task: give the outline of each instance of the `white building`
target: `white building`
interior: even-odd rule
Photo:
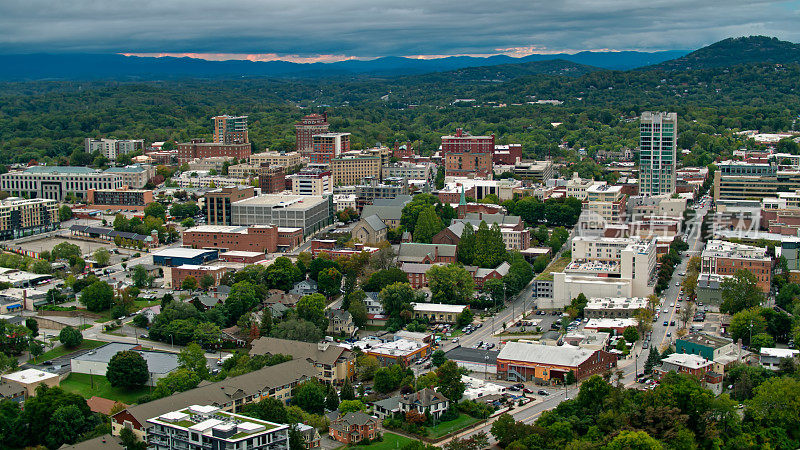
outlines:
[[[594,297],[589,299],[587,305],[584,309],[584,316],[590,318],[627,318],[634,317],[637,311],[648,307],[646,298],[607,297],[603,298]]]
[[[356,200],[357,198],[355,194],[337,194],[333,196],[333,201],[336,211],[343,211],[349,208],[350,209],[356,210]]]
[[[100,152],[104,156],[111,161],[115,161],[118,156],[144,149],[144,140],[131,140],[109,139],[104,138],[100,139],[85,138],[85,151],[88,153]]]
[[[760,362],[761,366],[767,369],[775,371],[779,369],[781,359],[790,359],[797,358],[800,354],[800,350],[775,348],[761,348],[760,353]]]
[[[32,198],[43,198],[60,201],[64,201],[68,195],[72,195],[81,200],[86,199],[86,193],[89,189],[100,190],[110,190],[121,189],[124,183],[123,178],[120,174],[104,172],[87,167],[73,166],[32,166],[20,172],[11,172],[0,175],[0,189],[14,196]]]

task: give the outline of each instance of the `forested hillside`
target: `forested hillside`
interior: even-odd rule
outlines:
[[[585,148],[590,156],[600,149],[635,147],[638,137],[635,118],[642,110],[667,110],[679,113],[680,148],[692,150],[687,163],[706,163],[747,143],[737,140],[730,130],[759,129],[766,132],[798,129],[797,118],[800,111],[800,64],[761,63],[684,71],[638,70],[625,72],[597,70],[578,76],[530,74],[532,70],[577,72],[593,70],[570,62],[551,62],[518,65],[462,69],[450,72],[383,79],[343,80],[294,80],[272,79],[194,80],[135,83],[101,82],[50,82],[8,83],[0,85],[0,157],[5,163],[35,160],[65,163],[86,137],[142,138],[147,141],[186,140],[195,137],[210,137],[212,116],[225,113],[249,115],[250,135],[255,151],[292,149],[294,145],[294,121],[308,112],[326,110],[334,130],[352,132],[354,148],[413,140],[424,153],[437,149],[441,135],[461,126],[474,134],[496,134],[500,143],[519,142],[529,157],[554,156],[575,157],[575,148]],[[531,104],[539,100],[560,100],[563,105]],[[457,99],[474,99],[474,102],[453,102]]]

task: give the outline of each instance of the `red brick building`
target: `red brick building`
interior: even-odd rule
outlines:
[[[522,159],[522,148],[521,144],[509,144],[507,145],[497,145],[495,146],[492,159],[494,164],[505,165],[515,165]]]
[[[415,155],[414,150],[410,142],[406,142],[406,143],[402,145],[396,141],[393,148],[391,156],[399,160],[408,159],[413,159],[414,155]]]
[[[305,116],[295,124],[296,132],[296,151],[300,152],[303,156],[308,156],[313,150],[312,136],[314,135],[327,133],[329,130],[329,125],[326,114],[313,114]]]
[[[203,139],[194,139],[187,143],[182,143],[178,144],[177,153],[178,162],[182,164],[197,158],[224,157],[232,157],[241,160],[246,160],[251,155],[251,144],[247,143],[227,143],[207,142]]]
[[[242,263],[247,264],[254,264],[265,260],[265,253],[261,252],[239,251],[227,251],[229,252],[219,253],[219,261]]]
[[[445,172],[447,176],[485,177],[490,178],[492,171],[492,161],[495,144],[494,135],[488,136],[473,136],[459,128],[453,136],[442,136],[442,154],[445,160]]]
[[[737,271],[742,270],[752,273],[756,278],[759,289],[765,293],[770,292],[773,260],[767,253],[765,248],[717,240],[709,240],[701,255],[701,273],[720,275],[734,275]]]
[[[259,170],[259,186],[261,189],[262,193],[269,194],[282,192],[285,188],[285,168],[282,166],[276,166],[262,165]]]
[[[350,133],[324,133],[322,134],[316,134],[312,136],[312,151],[310,155],[310,163],[317,164],[331,164],[331,160],[338,157],[344,152],[350,151]]]
[[[303,237],[303,232],[302,228],[282,227],[278,227],[277,232],[277,245],[280,250],[290,250],[296,248],[302,243]]]
[[[183,246],[194,248],[211,248],[229,251],[241,251],[267,253],[273,253],[277,251],[278,243],[278,228],[270,225],[256,226],[228,226],[206,225],[187,229],[182,234]]]
[[[186,264],[180,266],[168,268],[171,277],[166,281],[167,286],[176,289],[180,288],[184,280],[190,276],[194,277],[198,284],[204,275],[210,275],[213,280],[212,286],[218,286],[225,273],[234,270],[230,268],[222,266],[208,266],[190,265]]]
[[[550,383],[556,380],[565,381],[567,374],[572,371],[579,381],[587,378],[595,374],[601,374],[617,365],[617,357],[611,353],[600,350],[593,350],[568,346],[563,347],[513,342],[508,342],[497,356],[497,378],[512,381],[533,381],[541,384]]]
[[[370,440],[376,437],[378,423],[376,418],[361,412],[350,412],[340,416],[332,421],[329,428],[329,436],[335,440],[345,444],[354,444],[366,440]]]

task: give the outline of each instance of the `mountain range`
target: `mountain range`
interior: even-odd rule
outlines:
[[[121,80],[125,81],[198,78],[238,78],[261,77],[288,78],[344,78],[365,77],[390,78],[430,73],[433,78],[446,72],[451,79],[502,81],[522,75],[545,74],[578,76],[592,71],[609,70],[653,69],[671,71],[719,67],[747,63],[800,63],[800,45],[764,36],[752,36],[726,39],[691,52],[678,50],[655,52],[626,51],[622,52],[581,52],[573,54],[537,54],[518,58],[502,55],[487,57],[458,56],[424,60],[401,57],[386,57],[369,60],[353,60],[330,63],[297,63],[282,61],[259,62],[238,60],[214,61],[192,58],[127,56],[116,54],[46,54],[0,55],[0,80],[9,81],[53,80]]]

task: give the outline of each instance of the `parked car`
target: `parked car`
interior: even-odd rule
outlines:
[[[668,321],[665,320],[663,323],[663,326],[666,326],[664,327],[668,326]]]
[[[546,396],[550,394],[545,390],[538,390],[537,394],[542,396]]]
[[[670,322],[670,326],[675,326],[676,322],[674,320]]]

